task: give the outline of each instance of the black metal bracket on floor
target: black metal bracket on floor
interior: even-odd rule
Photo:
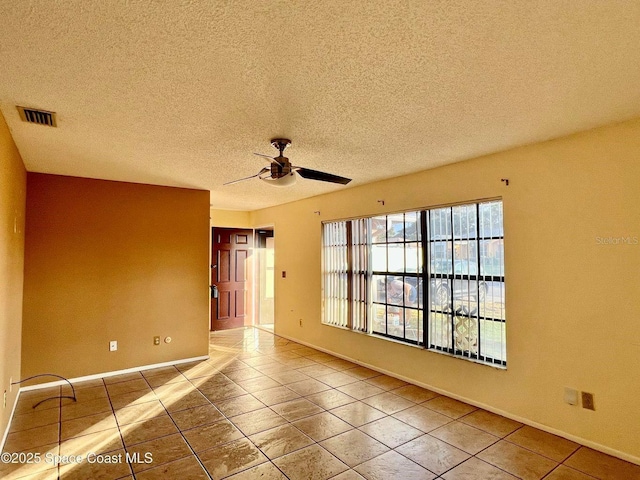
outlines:
[[[75,402],[77,402],[76,394],[75,389],[70,381],[66,378],[62,376],[55,374],[48,374],[40,374],[29,377],[12,383],[12,385],[17,385],[30,380],[41,377],[48,376],[56,377],[65,381],[68,383],[72,390],[73,396],[63,395],[52,397],[47,398],[40,401],[31,407],[34,409],[41,404],[47,401],[54,399],[61,399],[65,398],[73,400]]]

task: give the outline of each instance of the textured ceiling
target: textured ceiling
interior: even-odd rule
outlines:
[[[20,0],[0,2],[0,106],[29,171],[208,189],[214,208],[255,209],[424,169],[640,116],[640,2],[634,1],[373,1],[355,0],[300,2],[269,1],[179,2],[77,0],[60,2]],[[267,164],[251,152],[275,153],[268,140],[277,135],[294,140],[287,152],[292,163],[353,178],[347,187],[305,180],[288,189],[273,188],[256,179],[225,187],[222,183],[255,173]],[[20,122],[15,104],[57,111],[59,128],[55,129]]]

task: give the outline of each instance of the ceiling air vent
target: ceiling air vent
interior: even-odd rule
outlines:
[[[17,106],[21,119],[26,122],[55,127],[57,126],[55,112],[26,108],[26,107]]]

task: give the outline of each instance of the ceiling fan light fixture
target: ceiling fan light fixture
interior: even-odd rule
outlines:
[[[270,185],[276,187],[288,187],[293,185],[296,183],[297,179],[295,172],[291,172],[283,177],[277,178],[273,178],[269,176],[265,177],[261,177],[261,180]]]

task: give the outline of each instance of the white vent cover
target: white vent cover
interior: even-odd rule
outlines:
[[[44,111],[44,110],[33,109],[25,107],[17,106],[20,116],[22,120],[29,123],[33,123],[41,125],[45,125],[53,127],[57,127],[56,118],[55,112]]]

